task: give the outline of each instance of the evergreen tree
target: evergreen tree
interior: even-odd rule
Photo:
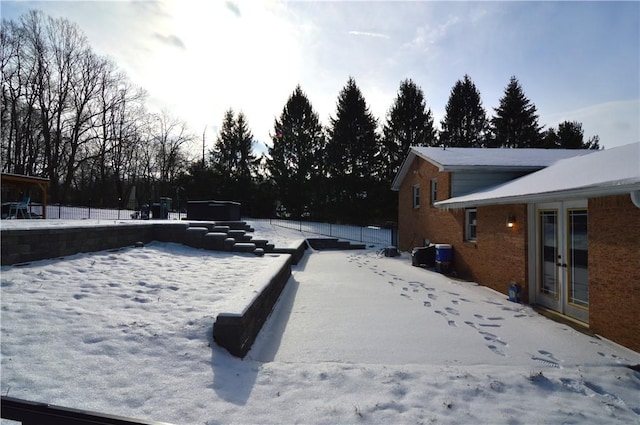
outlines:
[[[253,136],[249,129],[245,115],[241,111],[236,117],[232,108],[225,112],[221,129],[215,144],[210,153],[213,170],[217,180],[221,182],[221,187],[213,188],[219,197],[235,200],[246,203],[250,201],[252,196],[253,182],[258,166],[259,160],[253,152]]]
[[[330,202],[336,217],[353,222],[366,220],[373,209],[371,189],[373,182],[379,182],[379,174],[380,168],[376,161],[379,157],[379,138],[376,131],[377,122],[369,110],[363,97],[353,78],[350,77],[347,83],[340,93],[338,99],[336,116],[330,119],[329,138],[326,151],[327,157],[328,174],[332,183],[332,198]]]
[[[541,128],[538,124],[538,117],[536,114],[536,108],[525,95],[516,77],[512,76],[503,96],[500,100],[499,108],[495,108],[495,115],[491,120],[491,129],[494,137],[490,144],[494,147],[523,148],[539,146],[542,137]]]
[[[305,212],[312,213],[317,210],[311,206],[318,199],[317,182],[321,175],[322,155],[325,142],[324,133],[317,114],[313,109],[305,93],[298,85],[289,98],[279,118],[275,120],[272,141],[273,146],[269,148],[269,158],[267,164],[267,169],[275,186],[278,198],[287,213],[294,217],[301,217]]]
[[[552,127],[545,131],[542,136],[541,141],[538,145],[533,147],[548,148],[577,149],[592,149],[596,150],[600,149],[599,142],[599,136],[595,135],[586,142],[584,142],[584,133],[582,129],[582,124],[576,121],[565,121],[559,124],[557,131]]]
[[[446,108],[446,114],[444,118],[441,122],[440,143],[449,147],[481,147],[485,146],[488,128],[488,123],[485,110],[482,105],[480,94],[475,85],[471,80],[469,76],[465,75],[463,80],[458,80],[452,90]]]
[[[560,141],[558,135],[553,127],[551,127],[543,132],[539,142],[537,145],[530,147],[538,148],[551,149],[560,147]]]
[[[210,154],[210,158],[214,169],[217,173],[228,176],[234,176],[238,168],[238,150],[235,141],[234,132],[235,134],[235,115],[233,109],[230,108],[225,112],[220,132]]]
[[[386,122],[383,127],[382,150],[383,171],[382,178],[390,183],[398,171],[411,146],[434,146],[438,143],[432,113],[426,106],[423,91],[410,78],[401,82],[398,94],[393,105],[388,113]]]
[[[370,176],[376,155],[379,151],[378,138],[376,131],[377,123],[370,111],[363,96],[354,79],[350,77],[346,85],[339,94],[336,117],[330,119],[329,138],[327,149],[329,173],[333,176],[346,176],[361,177]]]
[[[259,160],[253,152],[253,147],[255,143],[254,138],[250,130],[245,116],[243,112],[239,112],[236,119],[234,133],[237,145],[237,157],[238,163],[237,176],[238,178],[246,181],[250,181],[256,176],[256,172],[258,168]]]

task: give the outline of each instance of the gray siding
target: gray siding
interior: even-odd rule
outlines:
[[[513,180],[524,175],[529,174],[529,172],[516,171],[502,172],[493,171],[483,172],[468,172],[453,172],[451,178],[451,197],[466,195],[473,192],[491,187]]]

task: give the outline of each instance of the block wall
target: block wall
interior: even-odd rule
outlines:
[[[7,265],[67,256],[79,253],[113,249],[130,246],[139,241],[147,243],[153,240],[182,242],[182,236],[189,224],[181,223],[169,223],[165,224],[141,223],[141,224],[122,226],[91,226],[48,228],[36,228],[25,230],[2,229],[1,234],[1,265]]]

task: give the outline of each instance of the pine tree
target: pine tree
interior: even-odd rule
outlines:
[[[250,130],[245,116],[243,112],[239,112],[236,119],[234,131],[237,147],[237,157],[238,163],[237,176],[238,178],[246,181],[250,181],[255,177],[258,166],[259,160],[253,152],[253,147],[255,143],[254,138]]]
[[[214,174],[222,187],[216,188],[216,195],[226,198],[248,203],[252,197],[253,182],[258,166],[259,160],[253,152],[254,141],[245,116],[241,111],[236,117],[231,108],[225,112],[221,129],[215,144],[210,153]],[[248,204],[245,211],[249,208]]]
[[[233,109],[230,108],[225,112],[221,128],[214,146],[211,151],[210,158],[214,169],[217,173],[228,176],[234,176],[238,168],[237,153],[238,150],[235,142],[235,115]]]
[[[541,128],[538,124],[538,117],[536,114],[536,108],[525,95],[516,77],[512,76],[508,85],[505,90],[504,95],[500,100],[499,108],[495,108],[495,115],[491,120],[491,129],[494,137],[490,144],[491,146],[496,147],[522,148],[539,146],[542,137]]]
[[[547,148],[578,149],[592,149],[596,150],[600,149],[599,142],[599,136],[595,135],[584,143],[584,134],[581,123],[576,121],[565,121],[559,124],[557,131],[552,127],[543,132],[540,144],[532,147]]]
[[[332,210],[336,217],[353,222],[365,220],[374,208],[370,202],[374,202],[371,192],[373,183],[380,181],[379,153],[379,138],[376,131],[377,122],[369,110],[363,97],[353,78],[350,77],[347,83],[340,93],[338,99],[336,117],[330,119],[329,137],[326,151],[327,157],[328,174],[331,179],[332,187],[332,197],[331,202]]]
[[[426,106],[423,91],[410,78],[401,82],[398,94],[392,106],[387,115],[387,119],[383,128],[382,149],[383,171],[382,178],[390,182],[398,171],[411,146],[434,146],[438,143],[432,113]]]
[[[379,151],[378,136],[376,132],[377,122],[371,113],[361,92],[354,79],[350,77],[346,85],[339,94],[336,117],[330,119],[329,138],[327,150],[330,174],[334,176],[350,176],[359,177],[370,176],[376,155]]]
[[[482,105],[480,94],[475,85],[471,80],[469,76],[465,75],[463,80],[458,80],[452,90],[446,108],[446,114],[444,118],[441,122],[440,143],[449,147],[485,147],[488,128],[488,123],[485,110]]]
[[[318,197],[316,181],[320,178],[322,169],[322,153],[325,143],[324,132],[319,120],[318,115],[313,109],[306,95],[298,85],[289,98],[279,118],[275,120],[272,141],[273,146],[268,149],[269,157],[267,167],[280,201],[287,213],[294,217],[300,217],[305,213],[312,213],[317,210],[311,206]]]

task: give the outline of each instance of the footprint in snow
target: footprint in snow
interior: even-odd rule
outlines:
[[[455,321],[453,320],[448,320],[448,325],[453,327],[457,327],[457,325]]]
[[[540,362],[549,367],[557,368],[561,368],[559,360],[555,358],[555,356],[550,352],[543,350],[539,350],[538,352],[541,356],[535,355],[531,357],[532,359]]]
[[[505,353],[496,346],[494,345],[487,345],[488,348],[495,354],[502,356],[506,356]]]
[[[428,294],[428,298],[430,298],[430,299],[435,301],[438,298],[437,295],[433,294]]]
[[[502,345],[503,346],[507,346],[507,343],[499,339],[490,337],[489,336],[485,336],[484,339],[490,342],[494,342]]]
[[[427,301],[424,301],[423,304],[426,307],[431,307],[431,302]]]
[[[455,305],[459,305],[459,301],[457,300],[452,300],[451,302]]]
[[[478,314],[474,314],[474,318],[475,317],[479,319],[483,319],[484,317],[482,315]]]
[[[453,315],[459,315],[459,312],[455,309],[450,307],[446,307],[445,310],[449,313]]]

